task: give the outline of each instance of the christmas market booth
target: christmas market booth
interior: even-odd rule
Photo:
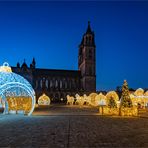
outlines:
[[[18,114],[27,115],[31,115],[34,109],[36,100],[35,99],[35,93],[31,85],[26,79],[21,76],[17,74],[12,72],[11,68],[8,63],[4,63],[3,66],[0,66],[0,107],[3,108],[3,114]]]

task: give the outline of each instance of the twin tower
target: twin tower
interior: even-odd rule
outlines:
[[[81,82],[82,86],[85,91],[90,92],[95,92],[96,90],[96,51],[95,40],[94,33],[91,29],[90,24],[90,22],[88,22],[88,26],[85,34],[83,35],[81,43],[79,46],[79,50],[78,63],[79,70],[81,71],[81,77],[82,75]]]

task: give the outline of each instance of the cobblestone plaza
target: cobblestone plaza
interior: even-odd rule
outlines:
[[[6,115],[0,115],[0,147],[54,147],[52,148],[61,147],[148,147],[148,143],[147,139],[148,133],[148,116],[142,117],[125,117],[101,116],[98,113],[97,108],[86,107],[81,108],[77,106],[53,105],[50,106],[52,107],[36,109],[32,116]]]

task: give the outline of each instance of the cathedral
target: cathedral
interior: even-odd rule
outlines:
[[[85,93],[88,94],[92,92],[96,92],[96,50],[94,33],[91,28],[90,26],[90,22],[88,22],[88,26],[86,31],[82,37],[82,40],[79,46],[78,63],[78,70],[69,70],[49,69],[37,68],[35,59],[33,58],[32,62],[29,67],[25,62],[21,65],[18,62],[16,67],[12,67],[12,71],[18,74],[19,74],[25,78],[30,82],[34,89],[36,94],[36,100],[44,93],[48,96],[49,96],[52,102],[60,102],[61,100],[66,101],[66,96],[69,95],[73,96],[77,93],[81,95]]]

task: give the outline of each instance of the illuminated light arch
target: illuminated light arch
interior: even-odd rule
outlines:
[[[119,99],[118,94],[114,91],[109,91],[106,95],[106,97],[107,99],[111,97],[113,97],[117,102]]]
[[[90,99],[91,97],[91,104],[94,105],[95,105],[95,98],[97,95],[97,93],[92,93],[90,94],[89,95]]]
[[[50,105],[50,101],[51,102],[49,97],[44,93],[43,94],[43,95],[39,97],[38,101],[38,105]]]
[[[118,94],[114,91],[110,91],[106,94],[107,106],[109,103],[111,98],[112,99],[114,100],[117,105],[119,100]]]
[[[147,90],[144,94],[144,96],[148,97],[148,92]]]
[[[147,90],[144,94],[144,90],[141,88],[138,89],[134,92],[132,100],[133,104],[137,106],[138,105],[142,106],[140,107],[144,107],[148,106],[148,92]]]
[[[106,96],[101,93],[99,93],[95,98],[96,107],[98,105],[106,105]]]
[[[140,88],[138,89],[134,92],[135,97],[136,96],[143,96],[144,94],[144,90],[142,88]]]
[[[16,108],[25,105],[23,104],[20,105],[20,101],[21,100],[25,101],[21,103],[23,103],[27,101],[24,99],[28,98],[28,100],[31,99],[31,106],[27,112],[26,114],[29,115],[31,115],[34,109],[35,105],[35,93],[30,83],[25,79],[21,76],[12,72],[11,68],[8,63],[4,63],[3,66],[0,66],[0,96],[5,103],[5,105],[4,113],[7,113],[10,106],[9,101],[8,103],[8,98],[13,98],[14,103],[15,102],[18,102],[19,104],[15,104],[16,106]],[[7,103],[8,105],[7,107],[6,105]],[[18,111],[17,109],[16,111]]]

